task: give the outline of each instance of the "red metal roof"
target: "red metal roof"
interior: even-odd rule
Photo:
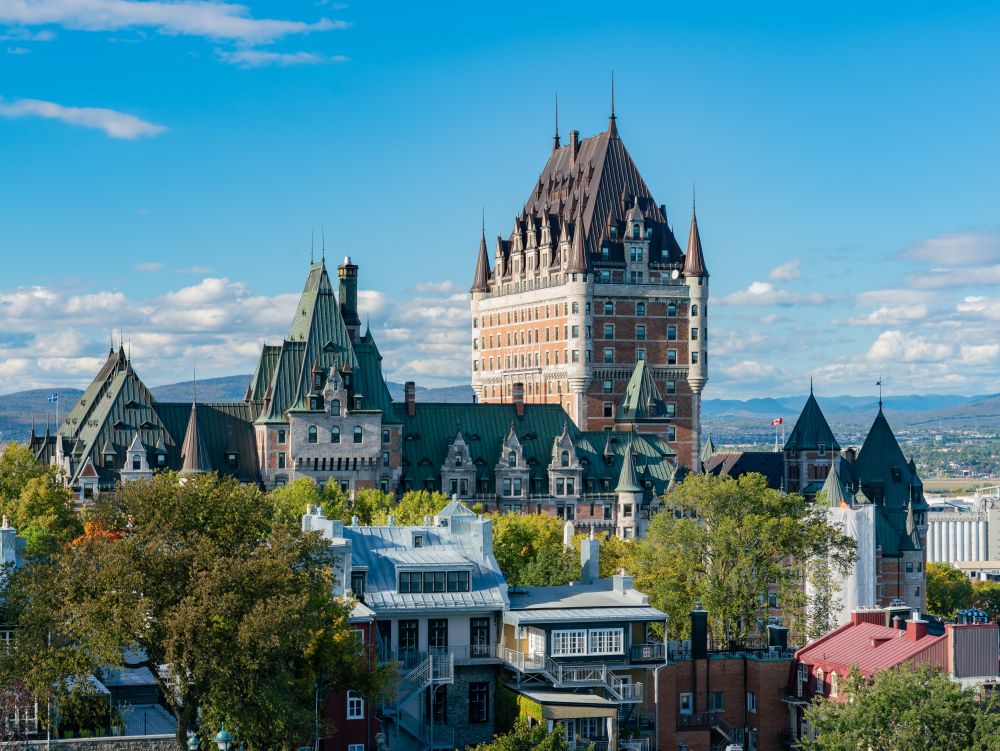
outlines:
[[[811,644],[804,647],[796,653],[796,661],[809,665],[835,666],[847,669],[857,666],[863,675],[870,675],[875,672],[899,666],[929,648],[946,639],[945,635],[936,636],[925,634],[915,641],[909,637],[906,631],[870,623],[849,623],[832,631]]]

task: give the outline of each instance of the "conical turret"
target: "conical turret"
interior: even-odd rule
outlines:
[[[709,277],[705,263],[697,220],[696,213],[693,207],[687,248],[685,257],[684,272],[685,276],[698,277]]]
[[[491,272],[485,237],[485,231],[483,228],[477,262],[473,283],[471,288],[471,292],[486,292],[489,288],[489,280]]]
[[[181,475],[206,473],[212,471],[204,439],[199,429],[196,403],[193,402],[182,448],[182,467],[180,471]]]
[[[623,461],[618,483],[615,489],[615,493],[638,493],[642,492],[641,486],[635,466],[634,457],[632,446],[632,437],[630,434],[623,456]]]
[[[583,236],[584,232],[584,224],[582,216],[578,215],[575,225],[574,232],[567,270],[570,273],[587,273],[587,262],[584,250]]]

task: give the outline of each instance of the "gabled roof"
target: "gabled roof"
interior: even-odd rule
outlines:
[[[816,451],[821,444],[829,451],[839,451],[840,447],[830,427],[817,402],[811,388],[809,396],[795,425],[785,444],[785,451],[795,450],[800,451]]]
[[[658,391],[645,359],[637,361],[625,392],[622,402],[617,411],[615,417],[616,421],[633,421],[658,420],[667,416],[667,408]]]

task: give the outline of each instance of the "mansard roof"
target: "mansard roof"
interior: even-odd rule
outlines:
[[[838,451],[840,447],[830,427],[817,402],[811,388],[809,396],[792,431],[787,440],[784,449],[788,451],[816,451],[821,444],[829,451]]]

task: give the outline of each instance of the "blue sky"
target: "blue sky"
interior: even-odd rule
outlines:
[[[124,328],[140,374],[152,385],[184,378],[195,361],[204,376],[250,371],[261,342],[284,334],[307,267],[311,233],[325,230],[328,259],[350,254],[361,266],[362,298],[391,378],[431,385],[468,382],[468,302],[483,205],[489,235],[507,234],[550,150],[554,95],[559,92],[561,128],[592,134],[607,127],[610,69],[615,68],[619,130],[655,196],[666,208],[684,244],[694,182],[713,295],[709,398],[801,393],[811,375],[825,394],[872,393],[880,371],[890,393],[992,393],[1000,370],[999,100],[1000,11],[989,3],[525,3],[139,2],[132,0],[0,0],[0,392],[42,385],[79,385],[91,376],[113,330]]]

